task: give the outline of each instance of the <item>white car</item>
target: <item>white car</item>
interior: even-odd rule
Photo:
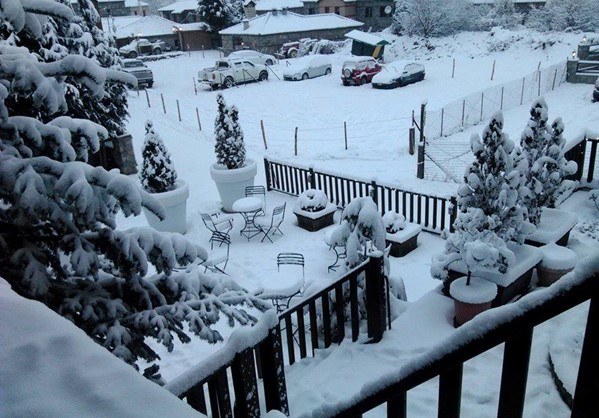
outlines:
[[[154,82],[153,78],[153,74],[152,70],[145,65],[141,60],[137,59],[122,59],[122,71],[129,73],[136,77],[138,81],[138,86],[146,85],[151,88]]]
[[[290,66],[285,68],[283,75],[284,80],[302,80],[331,74],[332,70],[331,60],[327,56],[319,55],[308,55],[295,59]]]
[[[251,62],[255,64],[266,65],[272,65],[276,62],[276,58],[272,55],[264,54],[254,50],[240,50],[230,53],[226,58],[237,59],[243,59]]]
[[[268,79],[268,70],[265,65],[255,64],[247,60],[241,59],[236,59],[224,58],[226,59],[217,60],[214,67],[200,70],[198,74],[198,79],[210,85],[214,89],[219,87],[224,88],[229,88],[237,84],[259,81],[264,81]]]
[[[142,37],[141,39],[134,39],[128,44],[120,48],[119,49],[119,54],[128,58],[137,58],[139,55],[144,54],[157,55],[161,53],[166,50],[166,46],[165,42],[159,40],[155,40],[151,41]]]
[[[425,67],[421,64],[414,62],[408,62],[399,60],[385,65],[382,70],[372,78],[372,88],[389,89],[401,87],[424,80],[425,76]]]

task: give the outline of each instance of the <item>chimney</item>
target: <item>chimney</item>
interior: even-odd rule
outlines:
[[[272,16],[277,16],[278,12],[277,9],[273,9],[271,13],[272,13]]]
[[[255,5],[254,1],[250,1],[245,3],[243,8],[244,10],[245,17],[249,19],[256,17],[256,12]]]
[[[245,30],[249,29],[250,23],[248,19],[243,19],[242,21],[243,25],[243,29]]]

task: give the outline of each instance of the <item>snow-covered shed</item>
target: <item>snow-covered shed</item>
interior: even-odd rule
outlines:
[[[376,59],[384,57],[384,46],[391,43],[386,40],[374,34],[365,32],[358,30],[353,30],[345,35],[348,38],[352,39],[352,54],[358,56],[371,56]]]
[[[220,31],[223,48],[226,53],[246,47],[268,53],[274,53],[278,51],[282,44],[295,41],[304,38],[339,40],[343,39],[344,35],[353,29],[361,27],[363,23],[345,17],[330,13],[326,14],[302,15],[284,10],[280,11],[274,10],[250,19],[245,19],[240,23]]]

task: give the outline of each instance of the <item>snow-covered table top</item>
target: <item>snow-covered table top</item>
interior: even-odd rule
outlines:
[[[393,234],[386,233],[386,240],[397,243],[402,244],[417,235],[422,231],[422,226],[414,223],[406,222],[405,228]]]
[[[576,225],[578,221],[578,216],[574,213],[562,210],[549,208],[543,208],[541,219],[534,233],[530,234],[526,239],[540,243],[545,244],[559,240],[562,237]]]
[[[235,212],[253,212],[258,210],[262,208],[262,199],[255,197],[246,197],[236,200],[232,205],[232,210]]]
[[[503,287],[507,287],[526,272],[537,265],[542,260],[542,253],[538,248],[525,244],[521,245],[511,242],[506,245],[515,254],[515,263],[510,267],[506,273],[499,273],[486,270],[476,270],[471,273],[475,276],[483,278]],[[457,262],[451,265],[451,270],[467,275],[467,266],[462,262]]]

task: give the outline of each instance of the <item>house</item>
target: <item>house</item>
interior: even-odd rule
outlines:
[[[184,50],[201,49],[203,44],[207,48],[211,48],[213,35],[209,34],[206,30],[207,26],[203,23],[198,23],[180,24],[156,15],[144,16],[146,17],[132,16],[109,17],[101,19],[104,30],[112,34],[115,38],[117,46],[119,47],[127,44],[136,38],[145,38],[163,40],[171,50],[180,50],[182,45]]]
[[[356,17],[355,4],[355,0],[304,0],[304,14],[329,13],[334,13],[346,17],[354,19]]]
[[[363,26],[363,23],[333,13],[325,14],[303,15],[284,10],[280,11],[274,10],[250,19],[245,19],[240,23],[220,31],[223,49],[226,53],[246,47],[268,53],[274,53],[278,51],[282,44],[305,38],[340,40],[353,29]]]
[[[243,5],[245,17],[249,19],[262,14],[275,10],[283,10],[285,9],[292,12],[300,14],[304,14],[304,3],[300,0],[245,0]]]
[[[162,17],[181,24],[188,23],[201,22],[198,13],[197,15],[198,4],[198,0],[179,0],[166,6],[159,8],[157,12],[161,13]]]
[[[149,4],[140,0],[97,0],[96,8],[101,17],[115,16],[145,16],[149,15]],[[77,14],[79,8],[77,0],[71,0],[71,5]]]
[[[358,56],[371,56],[376,59],[383,57],[384,51],[384,46],[390,44],[388,41],[376,35],[358,30],[353,30],[345,35],[348,38],[352,39],[352,54]]]

